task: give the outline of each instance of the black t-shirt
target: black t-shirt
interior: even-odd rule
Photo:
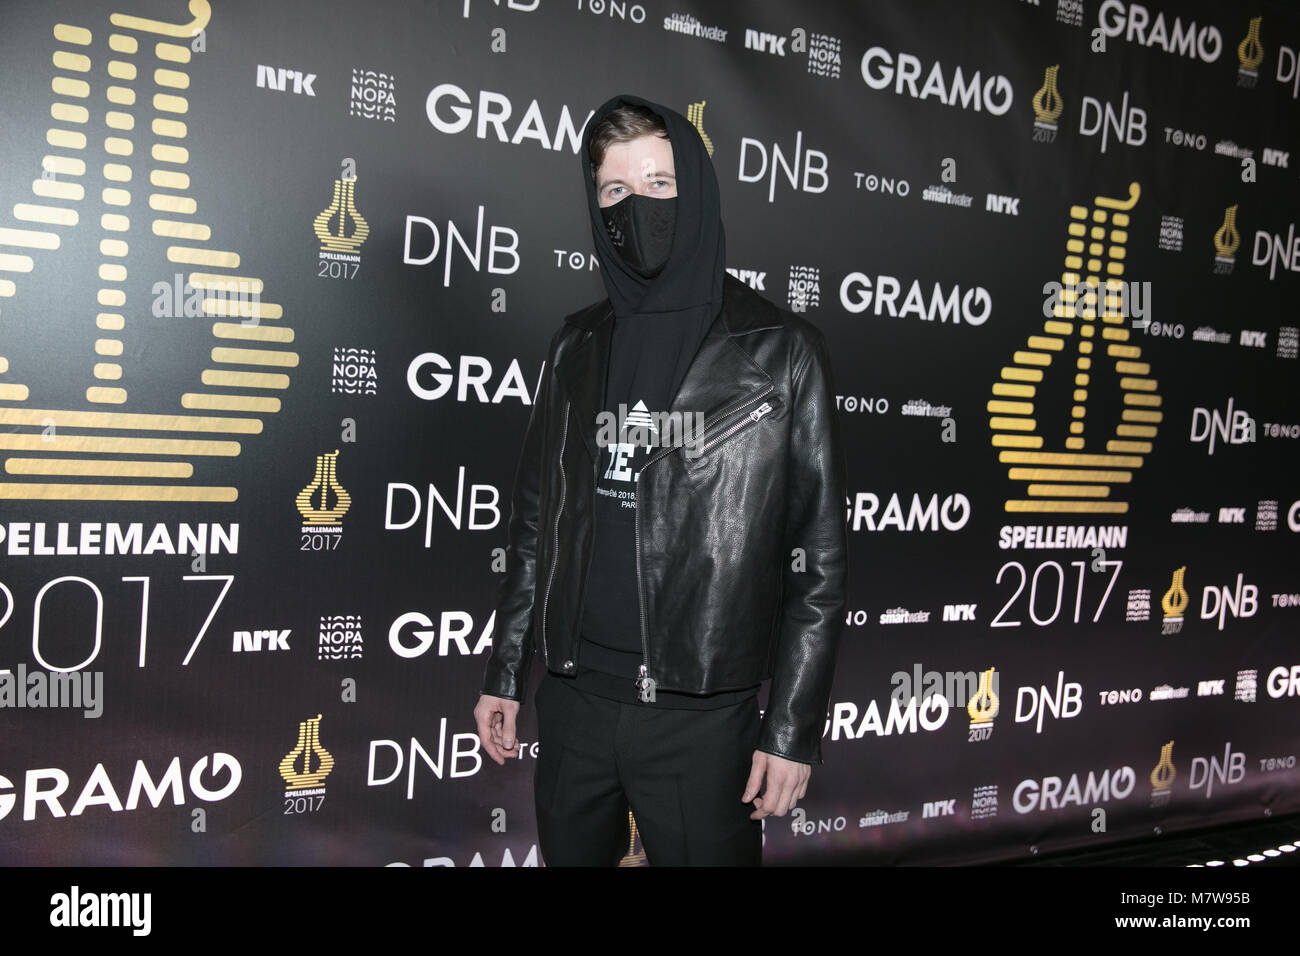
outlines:
[[[605,397],[606,420],[616,425],[603,434],[620,440],[599,446],[594,523],[594,550],[587,583],[580,636],[577,685],[598,695],[638,703],[636,681],[644,656],[636,561],[637,477],[649,459],[681,436],[659,433],[655,413],[668,411],[675,393],[675,378],[683,375],[699,343],[690,335],[678,335],[666,324],[634,319],[614,321]],[[739,701],[758,691],[758,686],[703,696],[657,690],[655,704],[666,707],[711,709]],[[688,539],[681,542],[682,547],[700,546]]]

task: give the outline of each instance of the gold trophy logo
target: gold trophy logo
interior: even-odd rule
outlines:
[[[986,725],[991,725],[999,710],[999,699],[993,688],[993,679],[995,672],[995,668],[991,668],[981,673],[978,689],[968,702],[967,711],[971,721],[971,727]]]
[[[304,528],[317,526],[340,527],[342,517],[350,507],[351,496],[339,483],[336,476],[336,461],[340,451],[337,449],[331,453],[317,456],[313,480],[297,494],[296,505],[304,520]]]
[[[629,838],[628,851],[624,857],[620,859],[618,867],[648,866],[647,856],[643,848],[639,846],[639,833],[635,819],[631,811],[628,812]]]
[[[262,298],[263,281],[230,243],[230,231],[259,228],[260,218],[234,223],[240,204],[202,187],[207,168],[188,132],[208,120],[192,107],[214,101],[191,74],[194,42],[212,21],[209,0],[187,0],[188,14],[177,23],[113,11],[101,4],[82,22],[56,22],[40,74],[15,76],[11,86],[53,90],[53,101],[29,125],[32,147],[13,167],[38,169],[28,202],[6,203],[0,219],[0,299],[6,300],[0,369],[0,500],[159,502],[235,502],[240,492],[218,469],[263,433],[266,418],[277,413],[298,359],[282,305]],[[200,320],[168,325],[162,350],[147,347],[159,339],[141,279],[162,270],[183,277],[175,283],[199,291]],[[23,285],[33,278],[59,293],[60,311],[54,316],[37,315]],[[213,207],[230,209],[216,225],[208,219]],[[21,149],[21,127],[5,133]],[[258,295],[252,302],[231,290],[250,290]],[[44,433],[48,422],[58,423],[57,435]]]
[[[354,196],[357,176],[335,179],[331,203],[315,217],[314,230],[321,244],[321,251],[351,256],[357,256],[369,233],[368,223],[355,207]]]
[[[1032,106],[1035,114],[1034,129],[1034,141],[1054,142],[1058,128],[1057,123],[1063,111],[1064,103],[1057,86],[1057,79],[1059,64],[1046,68],[1044,82],[1032,99]]]
[[[1175,634],[1180,632],[1183,621],[1183,616],[1190,601],[1189,595],[1184,586],[1185,565],[1173,571],[1171,586],[1164,594],[1161,601],[1161,605],[1164,612],[1162,634]]]
[[[334,763],[334,757],[321,746],[319,738],[319,725],[323,715],[319,714],[299,723],[297,744],[280,762],[279,771],[288,786],[288,791],[299,791],[320,786],[332,770]],[[301,762],[301,773],[297,768]]]
[[[1223,223],[1214,234],[1214,244],[1216,253],[1214,272],[1218,274],[1231,273],[1235,264],[1235,254],[1240,244],[1240,236],[1235,223],[1238,204],[1226,208]]]
[[[1003,501],[1009,513],[1045,513],[1126,514],[1130,503],[1111,497],[1116,486],[1126,486],[1151,452],[1162,415],[1158,384],[1126,324],[1125,262],[1130,214],[1140,195],[1140,185],[1132,182],[1127,200],[1096,196],[1093,207],[1071,206],[1059,299],[1039,334],[1030,334],[992,387],[992,399],[986,403],[993,445],[1011,480],[1025,483],[1024,496]],[[1050,448],[1037,412],[1040,391],[1050,372],[1058,378],[1069,375],[1073,364],[1072,389],[1064,393],[1073,399],[1063,448]],[[1087,452],[1084,434],[1090,394],[1111,383],[1119,388],[1122,410],[1112,432],[1093,442],[1102,446]]]
[[[1262,17],[1250,18],[1247,35],[1236,48],[1239,61],[1238,82],[1240,86],[1254,87],[1258,77],[1258,69],[1264,57],[1264,51],[1260,38],[1260,28]]]
[[[1167,802],[1170,798],[1172,785],[1176,776],[1176,770],[1172,760],[1172,749],[1175,742],[1172,740],[1162,746],[1159,759],[1156,765],[1150,773],[1150,780],[1153,787],[1151,801],[1153,806],[1160,805]]]
[[[688,104],[687,118],[697,130],[709,156],[713,156],[714,148],[710,137],[705,133],[702,122],[703,109],[707,102],[705,99],[695,103]]]

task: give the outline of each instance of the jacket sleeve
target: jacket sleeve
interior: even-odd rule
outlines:
[[[803,763],[822,764],[821,743],[839,638],[843,627],[847,588],[846,471],[840,437],[829,354],[822,332],[808,324],[811,349],[792,380],[791,435],[788,453],[788,488],[781,612],[774,670],[757,749]],[[802,549],[803,565],[796,564],[795,548]]]
[[[496,601],[493,645],[485,666],[481,693],[523,702],[533,650],[533,611],[537,569],[536,564],[538,527],[541,509],[540,483],[550,395],[552,387],[554,350],[558,332],[552,341],[541,385],[533,405],[516,471],[509,522],[505,574],[499,585]]]

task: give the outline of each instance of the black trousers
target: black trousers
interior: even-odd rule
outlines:
[[[760,729],[757,695],[718,710],[662,709],[610,700],[577,690],[567,679],[548,673],[537,691],[539,755],[534,776],[538,834],[543,859],[547,866],[615,866],[629,850],[628,809],[633,813],[650,866],[718,865],[759,866],[762,854],[762,822],[749,819],[754,803],[741,803]]]

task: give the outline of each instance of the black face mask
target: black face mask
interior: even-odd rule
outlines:
[[[676,198],[659,199],[633,193],[611,206],[602,208],[601,212],[612,243],[632,270],[644,278],[653,278],[661,272],[668,260],[674,238],[676,215]]]

